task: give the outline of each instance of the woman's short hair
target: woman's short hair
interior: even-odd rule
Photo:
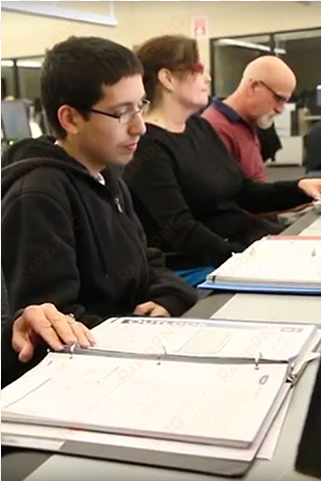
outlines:
[[[156,101],[159,87],[158,72],[163,68],[177,72],[178,75],[186,75],[186,72],[193,70],[193,66],[199,62],[199,54],[197,44],[195,39],[189,38],[182,35],[164,35],[166,36],[154,37],[135,49],[136,54],[143,65],[144,73],[144,85],[147,97],[153,105]]]

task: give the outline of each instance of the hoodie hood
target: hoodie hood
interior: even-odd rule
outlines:
[[[67,154],[66,150],[55,144],[55,139],[52,137],[41,137],[37,139],[25,139],[15,144],[6,152],[2,163],[7,166],[2,169],[2,177],[1,184],[3,197],[13,184],[17,180],[38,168],[54,168],[71,172],[75,175],[84,177],[90,182],[97,184],[96,179],[91,175],[86,167]],[[119,180],[120,170],[117,166],[115,167],[108,167],[101,172],[110,190],[114,190]]]
[[[36,139],[32,139],[28,138],[15,143],[6,151],[2,158],[2,167],[7,167],[15,163],[29,158],[42,157],[57,157],[54,152],[58,150],[58,146],[55,143],[55,138],[51,136],[43,136]],[[60,158],[59,154],[57,158]]]

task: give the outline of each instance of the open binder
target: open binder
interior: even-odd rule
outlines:
[[[279,236],[270,236],[255,242],[240,254],[235,254],[219,267],[208,275],[206,281],[197,287],[214,290],[224,290],[240,292],[260,292],[304,294],[321,294],[321,237]]]
[[[242,474],[248,469],[289,391],[298,379],[306,363],[316,356],[314,349],[320,339],[316,326],[228,321],[221,320],[207,321],[192,319],[160,319],[134,317],[109,319],[93,330],[98,344],[93,348],[84,349],[74,346],[58,353],[49,353],[39,365],[2,391],[2,444],[12,445],[171,467],[228,475]]]

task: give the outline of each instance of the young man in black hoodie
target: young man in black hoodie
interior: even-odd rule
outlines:
[[[41,82],[42,100],[46,113],[57,139],[25,140],[15,145],[8,154],[10,165],[2,171],[2,229],[3,267],[12,312],[32,304],[53,303],[63,314],[72,314],[87,326],[92,327],[109,316],[131,314],[154,316],[180,315],[194,304],[196,297],[195,291],[164,267],[162,254],[158,250],[147,248],[143,231],[133,210],[131,198],[126,187],[120,178],[121,169],[131,160],[140,137],[145,131],[142,114],[147,104],[142,81],[142,68],[135,55],[125,47],[101,38],[72,37],[48,50],[43,66]],[[10,368],[9,356],[16,361],[17,357],[11,347],[11,330],[8,324],[6,331],[8,352],[4,353],[3,364]],[[39,348],[34,357],[33,364],[43,356],[44,350]]]

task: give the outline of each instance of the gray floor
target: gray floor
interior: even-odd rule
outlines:
[[[279,166],[270,164],[266,166],[267,177],[270,182],[281,180],[295,180],[301,177],[305,174],[305,169],[301,166]]]

